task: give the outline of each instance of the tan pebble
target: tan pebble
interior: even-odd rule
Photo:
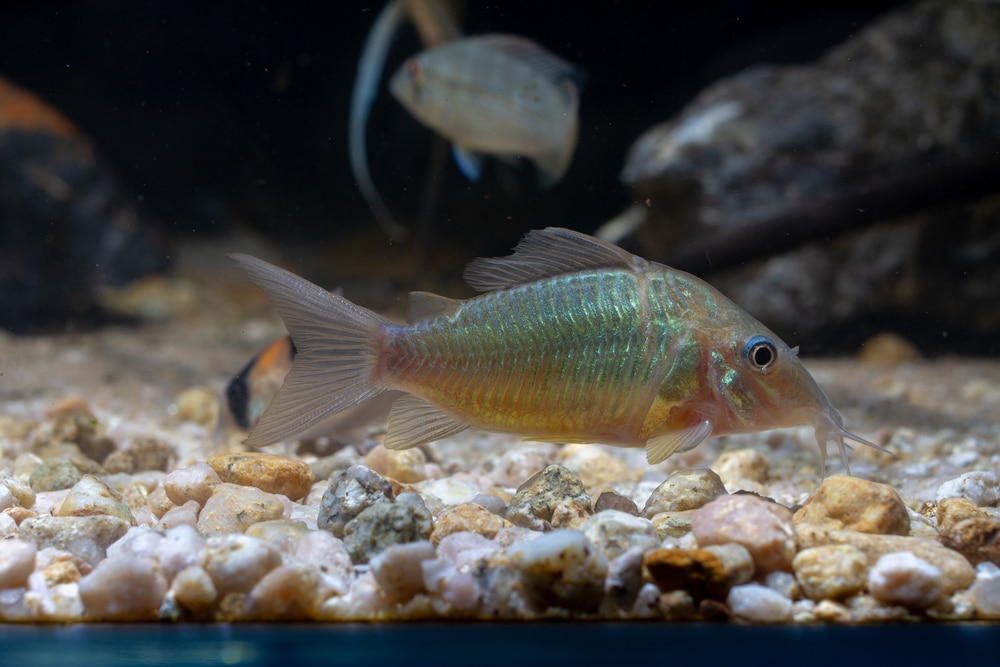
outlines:
[[[817,490],[794,515],[795,524],[805,523],[827,530],[837,530],[844,529],[876,534],[908,535],[910,524],[909,514],[897,491],[888,485],[876,483],[853,476],[837,475],[825,479]]]
[[[937,506],[936,517],[939,529],[943,533],[951,531],[958,523],[967,519],[989,517],[975,502],[963,497],[949,497],[941,500]]]
[[[792,565],[795,575],[805,594],[813,600],[833,600],[842,599],[861,592],[866,584],[868,572],[868,561],[864,553],[856,547],[845,544],[814,547],[802,550],[795,556]]]
[[[766,483],[769,473],[769,463],[767,458],[756,449],[746,448],[722,453],[709,467],[717,473],[728,488],[730,480],[748,480],[759,483]]]
[[[595,513],[611,510],[620,511],[635,516],[639,515],[638,507],[632,499],[622,495],[613,490],[606,490],[600,492],[596,497],[593,508]]]
[[[427,479],[425,468],[426,464],[426,458],[423,452],[418,447],[402,450],[386,450],[386,476],[405,484],[413,484]]]
[[[162,486],[167,498],[176,505],[181,505],[190,500],[194,500],[203,506],[211,496],[213,489],[223,481],[216,472],[207,462],[197,462],[189,466],[171,471],[164,477]]]
[[[255,487],[269,493],[284,495],[292,500],[299,500],[309,493],[313,480],[312,468],[306,463],[299,460],[277,455],[253,452],[251,453],[223,454],[210,457],[207,462],[215,471],[223,482]]]
[[[6,487],[13,496],[18,505],[24,508],[30,508],[34,506],[36,498],[36,492],[26,483],[9,474],[0,467],[0,485]]]
[[[172,445],[153,437],[141,437],[133,439],[126,449],[114,451],[105,458],[103,462],[104,468],[112,473],[120,472],[133,473],[147,471],[166,471],[171,467],[177,456],[176,448]]]
[[[599,549],[610,562],[628,551],[642,553],[661,545],[651,520],[614,510],[608,510],[585,518],[579,527],[591,543]],[[638,559],[635,564],[635,571],[639,569]]]
[[[167,588],[165,579],[158,571],[153,561],[140,558],[116,558],[103,561],[90,573],[79,581],[79,593],[88,618],[96,620],[133,621],[154,619],[162,603]]]
[[[896,552],[910,552],[940,570],[942,574],[942,591],[946,596],[969,587],[975,578],[975,570],[965,557],[953,550],[943,546],[935,540],[908,536],[871,534],[848,530],[838,530],[826,531],[807,524],[801,524],[796,527],[801,549],[828,544],[850,544],[864,552],[869,563],[874,563],[883,555]]]
[[[5,439],[11,442],[25,442],[28,438],[33,430],[39,426],[37,422],[20,418],[10,415],[0,415],[0,439]]]
[[[8,516],[18,525],[26,519],[38,516],[38,514],[32,510],[22,507],[14,506],[3,511],[3,514]]]
[[[91,475],[84,475],[72,488],[61,504],[56,515],[64,517],[77,516],[107,515],[117,517],[133,525],[137,525],[134,516],[119,494],[108,486],[105,482]]]
[[[233,592],[242,593],[250,591],[263,576],[281,564],[282,557],[278,549],[262,540],[241,535],[222,535],[209,538],[199,554],[199,563],[209,575],[221,594]]]
[[[662,512],[674,512],[698,509],[716,498],[726,495],[726,489],[720,477],[714,471],[706,469],[679,470],[671,475],[651,493],[642,511],[642,515],[649,518]]]
[[[241,533],[255,523],[282,518],[284,514],[284,505],[278,496],[253,487],[227,483],[221,483],[215,487],[212,495],[200,512],[197,527],[202,534]]]
[[[362,461],[362,465],[366,466],[380,475],[387,476],[389,466],[388,462],[389,450],[386,450],[384,446],[378,445],[370,450],[364,457]]]
[[[826,599],[817,603],[813,611],[814,618],[819,621],[834,623],[848,623],[851,619],[851,612],[845,605]]]
[[[27,586],[27,580],[35,568],[37,551],[36,545],[31,542],[19,539],[0,540],[0,590]]]
[[[692,531],[699,547],[734,542],[747,548],[753,558],[757,570],[761,575],[780,570],[789,571],[796,549],[796,543],[791,511],[781,505],[750,495],[734,495],[720,497],[697,510],[692,518]]]
[[[466,503],[443,510],[435,521],[430,540],[435,546],[445,537],[451,534],[464,531],[475,533],[490,539],[494,538],[501,527],[513,525],[476,503]]]
[[[62,584],[78,582],[81,578],[81,573],[76,564],[71,560],[58,560],[53,562],[42,571],[47,585],[51,587]]]
[[[217,421],[219,413],[219,398],[215,391],[207,387],[193,387],[182,392],[176,399],[177,407],[177,417],[182,421],[196,423],[209,428],[213,427]]]
[[[585,488],[592,489],[601,485],[624,481],[634,482],[641,472],[631,469],[625,461],[601,448],[588,445],[569,445],[562,451],[562,465],[575,472],[579,477]]]
[[[604,583],[608,570],[607,561],[601,552],[590,543],[582,532],[575,530],[556,530],[530,541],[518,543],[506,550],[506,556],[514,569],[525,595],[535,608],[541,610],[554,606],[574,611],[594,611],[603,596]]]
[[[957,522],[950,526],[948,530],[942,530],[941,540],[944,545],[962,554],[974,565],[984,562],[1000,565],[1000,518],[990,517],[972,517]]]
[[[90,418],[94,418],[94,414],[87,399],[81,396],[75,395],[71,395],[58,399],[44,409],[43,416],[47,419],[52,419],[58,416],[70,414],[80,414]]]
[[[254,618],[261,620],[304,620],[312,617],[329,593],[322,585],[322,581],[316,570],[300,563],[279,566],[267,573],[254,587],[248,596],[248,601]]]
[[[218,598],[218,590],[208,573],[201,566],[190,566],[181,570],[174,578],[171,585],[171,591],[178,604],[195,613],[200,613],[211,608]]]
[[[507,510],[506,517],[511,523],[534,530],[547,530],[555,528],[571,528],[577,526],[591,514],[591,501],[578,477],[564,467],[557,465],[551,465],[526,480],[518,489]]]
[[[898,334],[891,332],[884,332],[875,335],[863,343],[857,354],[858,360],[865,363],[894,365],[906,362],[920,360],[920,351],[910,342]]]
[[[679,549],[657,549],[645,553],[643,560],[643,566],[646,578],[653,581],[662,592],[680,590],[687,591],[696,601],[706,597],[721,598],[727,594],[732,585],[730,573],[719,556],[709,551],[700,549],[689,550]]]

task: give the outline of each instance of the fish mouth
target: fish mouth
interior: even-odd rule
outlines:
[[[847,475],[851,475],[848,453],[850,446],[846,441],[850,441],[867,446],[892,456],[896,459],[896,454],[881,446],[864,439],[848,431],[843,425],[840,413],[828,405],[824,410],[817,412],[812,422],[819,449],[821,470],[824,477],[826,472],[827,445],[831,440],[836,444]]]

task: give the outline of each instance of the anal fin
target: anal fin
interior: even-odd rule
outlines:
[[[448,436],[466,429],[469,425],[443,411],[439,408],[418,397],[411,395],[405,395],[394,403],[389,415],[387,432],[384,442],[386,448],[392,450],[407,449],[424,443],[442,439]]]
[[[648,464],[656,464],[665,460],[675,453],[687,451],[694,448],[712,434],[713,427],[710,421],[706,420],[698,424],[682,429],[668,431],[661,434],[654,435],[646,442],[646,451]]]

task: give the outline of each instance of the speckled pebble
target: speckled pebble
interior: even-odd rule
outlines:
[[[577,527],[591,512],[591,500],[579,478],[566,468],[558,465],[551,465],[526,480],[517,490],[508,507],[506,518],[515,525],[542,531],[558,528]]]
[[[728,486],[730,481],[747,480],[759,483],[767,482],[770,467],[768,459],[757,449],[749,448],[741,449],[722,453],[709,467],[717,473],[723,482]]]
[[[179,506],[193,499],[203,507],[212,494],[214,487],[221,483],[221,479],[212,467],[204,462],[197,462],[192,465],[169,472],[164,478],[162,484],[163,490],[169,500]]]
[[[65,517],[40,516],[24,520],[19,528],[20,538],[34,543],[38,548],[53,547],[69,552],[79,557],[91,565],[95,565],[106,558],[106,549],[125,534],[129,528],[129,523],[119,518],[105,515]]]
[[[776,570],[789,570],[796,550],[796,541],[791,511],[783,506],[749,495],[734,495],[720,497],[697,510],[692,518],[692,532],[700,547],[734,542],[745,547],[753,558],[756,570],[763,575]]]
[[[401,494],[394,502],[380,502],[366,508],[344,528],[344,544],[354,563],[366,563],[374,556],[390,545],[429,539],[432,529],[432,517],[418,494]]]
[[[209,538],[198,556],[198,563],[208,573],[221,595],[232,592],[241,593],[250,591],[265,574],[281,564],[282,558],[278,549],[262,540],[241,535],[222,535]]]
[[[303,620],[314,616],[316,611],[328,594],[318,573],[312,568],[300,563],[293,563],[278,566],[263,576],[251,590],[248,599],[252,617],[256,620]]]
[[[941,538],[942,544],[957,551],[963,555],[974,565],[984,562],[989,562],[1000,565],[1000,518],[983,516],[967,518],[954,523],[946,529],[942,529]]]
[[[221,483],[215,487],[212,494],[199,514],[198,530],[204,534],[242,533],[250,526],[258,522],[282,518],[286,509],[279,497],[256,488],[228,483]]]
[[[726,489],[719,475],[708,469],[680,470],[672,474],[654,490],[647,500],[641,514],[649,519],[662,512],[672,512],[692,510],[700,508],[716,498],[726,495]]]
[[[728,594],[727,604],[731,612],[736,618],[761,623],[778,623],[790,621],[792,614],[792,601],[771,588],[755,583],[732,587]]]
[[[851,545],[826,545],[801,550],[794,558],[792,566],[803,592],[810,598],[817,601],[826,599],[835,600],[845,598],[861,592],[867,583],[868,569],[868,561],[863,552]]]
[[[664,540],[671,538],[680,538],[691,533],[691,521],[696,510],[688,510],[686,511],[673,512],[671,511],[658,513],[651,518],[652,523],[659,539]]]
[[[659,547],[659,541],[652,523],[647,519],[630,515],[616,510],[608,510],[589,517],[579,526],[590,542],[600,550],[607,559],[614,559],[626,551],[637,549],[643,552]]]
[[[848,529],[866,533],[902,535],[909,535],[910,520],[906,507],[896,490],[887,485],[869,481],[858,477],[842,475],[836,475],[825,479],[816,491],[795,514],[794,520],[796,524],[807,523],[823,529],[832,530]]]
[[[136,521],[128,506],[122,499],[120,494],[111,488],[102,480],[91,475],[84,475],[71,489],[59,507],[56,515],[61,517],[103,515],[114,516],[134,525]]]
[[[537,610],[544,610],[552,606],[575,611],[594,611],[603,596],[604,581],[608,570],[608,564],[601,552],[595,548],[581,531],[564,529],[550,532],[536,539],[518,544],[506,550],[506,557],[513,567],[526,597]]]
[[[45,461],[33,470],[29,479],[29,484],[34,492],[52,491],[70,488],[77,483],[82,476],[81,471],[66,457],[53,457]]]
[[[268,453],[250,452],[248,453],[224,454],[209,457],[207,462],[223,482],[255,487],[267,493],[284,495],[292,500],[299,500],[307,495],[314,480],[311,466],[300,460]]]
[[[996,505],[1000,496],[1000,483],[993,472],[985,471],[972,471],[961,475],[957,478],[946,481],[937,489],[936,500],[939,504],[943,499],[959,497],[968,499],[977,505],[983,507]]]
[[[35,568],[37,548],[33,543],[17,539],[5,539],[0,541],[0,589],[18,588],[26,586],[28,577]]]
[[[167,587],[165,579],[158,571],[153,561],[146,559],[135,559],[116,558],[103,560],[92,572],[79,581],[79,593],[88,618],[98,620],[134,621],[154,619],[162,603]]]
[[[425,591],[422,563],[436,558],[434,546],[429,541],[419,541],[403,544],[391,545],[370,560],[370,569],[383,595],[390,601],[396,603],[406,603],[417,594]]]
[[[337,472],[331,480],[322,498],[317,517],[318,527],[329,531],[336,537],[343,537],[346,525],[368,507],[380,502],[393,502],[395,495],[391,483],[373,470],[363,465],[355,465],[346,470]]]
[[[924,609],[935,603],[942,594],[941,570],[909,552],[898,552],[882,555],[869,571],[868,588],[873,597],[884,603],[901,605],[913,609]]]
[[[436,545],[446,536],[459,532],[472,532],[491,539],[506,525],[511,525],[509,522],[476,503],[465,503],[457,506],[447,508],[439,514],[435,522],[430,538],[431,542]]]

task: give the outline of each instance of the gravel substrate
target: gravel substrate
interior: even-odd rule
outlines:
[[[716,439],[653,467],[640,450],[518,441],[510,436],[470,431],[416,450],[388,451],[382,447],[383,421],[289,448],[247,453],[219,402],[227,379],[280,330],[262,302],[179,284],[160,286],[168,321],[129,329],[0,340],[0,620],[11,622],[126,620],[385,620],[437,618],[730,620],[765,623],[850,623],[910,619],[933,621],[1000,619],[1000,362],[958,359],[874,363],[865,358],[806,362],[852,431],[893,451],[897,459],[865,447],[851,451],[852,477],[834,457],[824,479],[811,430],[804,428]]]

